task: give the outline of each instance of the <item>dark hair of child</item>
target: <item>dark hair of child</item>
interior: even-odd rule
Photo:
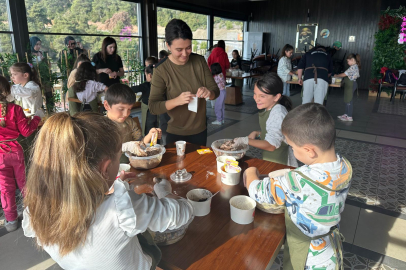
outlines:
[[[213,76],[218,74],[222,73],[222,69],[220,64],[218,63],[213,63],[210,67],[211,71]]]
[[[223,48],[225,51],[225,41],[223,40],[219,40],[217,44],[217,47]]]
[[[79,63],[84,62],[91,62],[87,55],[82,53],[82,54],[79,55],[74,64],[73,69],[76,69],[77,68]]]
[[[282,57],[286,56],[286,52],[289,51],[293,51],[293,49],[294,49],[292,45],[288,44],[286,44],[283,48],[281,52],[281,57]]]
[[[78,68],[76,73],[75,76],[75,82],[72,87],[75,92],[75,93],[84,91],[86,87],[87,81],[92,80],[96,81],[97,75],[96,70],[94,66],[89,62],[83,62]]]
[[[240,58],[239,51],[237,50],[233,50],[232,53],[236,53],[237,55],[237,59]]]
[[[181,39],[185,40],[187,39],[192,40],[193,38],[193,34],[189,26],[183,21],[179,19],[171,19],[173,20],[169,21],[165,28],[165,40],[171,47],[173,40],[181,38]]]
[[[161,50],[159,53],[159,59],[164,59],[162,58],[168,57],[169,53],[165,50]]]
[[[11,89],[10,84],[6,78],[2,76],[0,76],[0,125],[1,127],[5,127],[6,123],[5,121],[5,117],[7,112],[7,96],[11,93]]]
[[[116,47],[113,54],[112,55],[115,59],[116,60],[118,59],[117,54],[117,49],[118,51],[116,40],[114,38],[110,37],[106,37],[103,41],[102,46],[101,55],[104,62],[106,62],[107,57],[108,55],[107,50],[107,46],[112,45],[110,44],[115,44],[116,46]]]
[[[158,59],[157,58],[153,56],[150,56],[146,58],[145,62],[149,63],[147,64],[150,65],[154,65],[158,63]]]
[[[113,105],[122,103],[123,104],[133,105],[136,101],[136,96],[130,87],[124,84],[117,83],[112,85],[107,89],[107,90],[105,94],[105,99],[109,105],[109,106],[113,106]]]
[[[355,53],[356,54],[349,54],[347,57],[347,59],[353,59],[356,61],[356,65],[357,64],[359,69],[361,69],[361,58],[359,54]]]
[[[335,124],[334,120],[328,112],[325,106],[315,103],[308,103],[299,106],[289,112],[285,117],[282,123],[282,133],[287,137],[295,144],[300,147],[306,144],[312,144],[324,151],[330,150],[334,146],[336,135]]]
[[[269,72],[262,76],[256,83],[256,85],[260,91],[266,94],[275,96],[278,94],[282,95],[281,96],[277,103],[283,106],[289,111],[292,109],[293,105],[292,106],[292,101],[287,97],[283,95],[283,83],[279,76],[275,73],[273,72]]]
[[[152,65],[150,65],[145,68],[145,73],[148,74],[154,75],[153,74],[154,66]]]
[[[28,73],[29,75],[29,81],[34,81],[40,88],[41,86],[41,84],[38,73],[34,67],[32,68],[26,63],[19,62],[21,63],[16,63],[11,66],[10,69],[12,69],[18,72],[24,73]]]

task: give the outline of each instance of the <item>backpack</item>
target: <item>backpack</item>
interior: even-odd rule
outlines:
[[[398,85],[401,85],[406,86],[406,72],[404,73],[402,73],[398,80]]]
[[[392,70],[386,68],[382,68],[381,71],[382,74],[383,72],[383,75],[379,82],[382,83],[394,84],[395,82],[398,78],[397,78]]]

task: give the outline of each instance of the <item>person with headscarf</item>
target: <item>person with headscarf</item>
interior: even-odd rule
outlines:
[[[33,62],[36,63],[42,61],[43,57],[43,55],[41,51],[40,52],[41,46],[41,41],[37,36],[33,36],[29,38],[30,42],[31,53],[33,57]]]

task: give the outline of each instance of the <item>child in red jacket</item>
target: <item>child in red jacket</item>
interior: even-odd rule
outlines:
[[[16,188],[15,181],[23,195],[26,181],[24,158],[23,149],[17,141],[17,138],[20,134],[26,137],[33,133],[36,129],[41,119],[39,116],[34,116],[32,120],[26,118],[23,109],[19,106],[8,102],[7,97],[11,94],[9,81],[4,77],[0,75],[0,181],[1,203],[6,219],[6,230],[10,232],[16,230],[18,225],[16,200],[15,195]]]
[[[225,51],[225,43],[223,40],[219,40],[221,41],[218,41],[217,47],[213,49],[207,61],[208,62],[208,66],[211,67],[211,65],[215,63],[219,63],[222,69],[222,72],[225,79],[226,77],[226,70],[230,68],[230,64],[227,53]]]

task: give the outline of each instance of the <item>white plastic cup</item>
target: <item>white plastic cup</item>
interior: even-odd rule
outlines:
[[[231,198],[229,202],[230,203],[231,219],[235,222],[243,225],[252,223],[254,219],[255,213],[256,201],[251,198],[247,196],[243,195],[239,195]]]
[[[237,160],[233,157],[229,156],[221,156],[216,159],[217,163],[217,172],[220,173],[221,173],[221,169],[225,164],[226,159],[228,159],[236,161]]]
[[[119,166],[119,170],[117,176],[119,176],[121,172],[122,171],[124,170],[125,172],[129,172],[131,168],[132,167],[128,164],[120,164]]]
[[[222,166],[221,169],[221,182],[227,185],[238,185],[240,181],[241,168],[239,166],[240,172],[235,172],[237,173],[231,172],[229,173],[225,171],[225,166]]]
[[[184,141],[178,141],[174,144],[176,144],[176,149],[178,157],[179,156],[184,156],[186,147],[186,142]]]
[[[332,84],[335,84],[336,78],[333,77],[332,80]]]
[[[210,213],[212,194],[211,192],[205,189],[194,189],[189,191],[186,195],[186,197],[188,201],[193,207],[194,212],[194,216],[205,216],[209,214]],[[201,199],[207,199],[207,200],[200,202],[198,201]]]

